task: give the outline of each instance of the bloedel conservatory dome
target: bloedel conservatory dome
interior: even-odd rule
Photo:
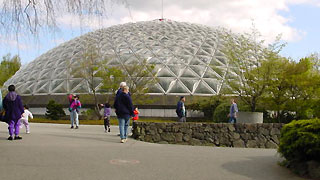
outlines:
[[[149,94],[165,95],[214,95],[219,94],[224,84],[227,71],[230,71],[228,61],[224,54],[221,52],[223,44],[220,30],[216,28],[196,24],[166,20],[155,20],[148,21],[118,25],[88,33],[64,43],[43,54],[28,64],[24,66],[11,78],[5,84],[6,87],[11,84],[16,85],[16,89],[18,93],[24,96],[35,95],[62,95],[70,93],[77,93],[79,94],[90,93],[90,89],[86,81],[81,78],[75,76],[71,73],[72,69],[78,67],[79,61],[83,55],[85,49],[85,45],[88,41],[96,44],[103,57],[108,58],[107,65],[121,67],[127,64],[134,62],[147,60],[147,63],[154,65],[158,82]],[[97,83],[97,91],[101,84]],[[98,82],[102,81],[97,79]]]

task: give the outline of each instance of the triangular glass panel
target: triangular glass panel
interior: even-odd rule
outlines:
[[[65,69],[55,69],[53,73],[54,74],[52,74],[54,79],[62,79],[67,78],[67,70]]]
[[[190,47],[186,47],[184,50],[186,53],[183,54],[190,55],[194,55],[197,51],[197,49],[195,48]]]
[[[204,51],[210,56],[214,53],[214,49],[211,47],[203,47],[202,50]]]
[[[213,66],[211,67],[213,71],[221,77],[225,77],[224,76],[226,72],[227,68],[223,67],[219,67],[217,66],[215,67]]]
[[[195,65],[190,65],[189,67],[201,77],[203,76],[204,72],[206,69],[206,67],[205,66]]]
[[[38,75],[39,77],[38,70],[33,70],[29,75],[28,81],[31,81],[38,80]]]
[[[159,56],[166,57],[172,57],[173,55],[171,51],[167,49],[161,49],[161,50],[157,52],[158,57]]]
[[[92,84],[95,90],[97,90],[99,86],[103,85],[100,83],[102,83],[102,79],[98,77],[94,77]]]
[[[185,67],[186,66],[180,65],[170,65],[166,66],[177,76],[179,76],[179,75],[181,72]]]
[[[50,79],[51,79],[51,73],[54,71],[51,69],[46,69],[42,70],[39,74],[41,74],[39,76],[39,80]]]
[[[35,85],[34,82],[29,82],[25,84],[24,85],[17,89],[20,94],[31,94],[35,93],[33,91]]]
[[[47,94],[49,93],[50,81],[44,80],[40,81],[39,81],[36,86],[35,90],[35,94]]]
[[[210,63],[210,65],[215,66],[225,66],[225,64],[224,64],[220,61],[218,60],[214,57],[213,57]]]
[[[193,92],[194,91],[197,84],[198,81],[199,83],[200,79],[188,78],[180,78],[180,81],[188,88],[190,92]]]
[[[71,92],[74,93],[87,93],[89,92],[89,88],[86,81],[81,81],[80,84],[79,84],[72,89]]]
[[[153,64],[162,64],[162,62],[159,58],[155,57],[151,57],[153,58],[149,58],[147,61],[148,63]]]
[[[206,65],[206,64],[202,62],[202,61],[197,58],[199,57],[194,57],[194,58],[190,60],[189,65]]]
[[[220,84],[220,82],[218,80],[214,79],[203,79],[207,84],[208,85],[215,91],[216,94],[218,91],[218,87]]]
[[[83,79],[78,78],[76,79],[70,79],[68,82],[69,86],[69,90],[72,91],[72,89],[73,89],[80,84],[83,80]]]
[[[215,72],[214,72],[209,66],[203,76],[203,78],[207,78],[218,79],[222,79],[222,76]]]
[[[209,64],[212,58],[211,56],[200,55],[196,55],[196,58],[199,58],[197,59],[201,61],[205,64]]]
[[[170,93],[192,93],[188,90],[189,89],[185,87],[181,81],[178,80],[174,82],[174,85],[173,83],[169,91],[167,92]]]
[[[200,82],[196,88],[196,91],[195,89],[194,94],[208,94],[212,95],[210,94],[214,94],[216,93],[212,91],[214,90],[210,90],[212,89],[202,81],[200,81]]]
[[[167,64],[174,65],[172,64],[176,65],[180,65],[185,63],[179,59],[174,57],[174,58],[169,59],[167,63]]]
[[[175,78],[163,78],[159,77],[158,80],[159,78],[159,84],[165,92],[167,92],[169,88],[171,83],[175,81]]]
[[[152,93],[165,93],[165,92],[161,86],[160,84],[155,84],[157,85],[154,85],[149,88],[149,92]]]
[[[175,77],[175,75],[167,68],[169,67],[163,66],[157,74],[157,77]]]
[[[139,64],[140,63],[139,59],[137,59],[134,55],[132,56],[128,59],[127,60],[124,64],[130,64],[128,65],[135,64]]]
[[[184,68],[186,69],[182,72],[181,77],[194,77],[199,78],[199,74],[198,76],[195,72],[192,72],[194,71],[188,68]]]
[[[51,83],[51,91],[49,92],[54,93],[63,93],[67,92],[67,81],[65,80],[53,80]]]
[[[121,64],[118,60],[117,58],[113,58],[109,60],[107,64],[108,65],[112,66],[116,65],[120,65]]]
[[[197,55],[210,56],[211,56],[211,54],[207,52],[202,49],[199,49],[196,54]]]
[[[225,57],[219,56],[214,57],[218,60],[217,61],[221,62],[221,64],[227,65],[228,59]]]

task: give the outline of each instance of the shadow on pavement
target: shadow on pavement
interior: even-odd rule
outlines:
[[[276,177],[282,177],[288,174],[288,179],[294,180],[298,180],[303,179],[290,172],[288,173],[289,170],[283,167],[279,166],[276,158],[275,157],[265,156],[254,157],[250,156],[251,157],[247,157],[246,156],[247,160],[229,162],[222,165],[223,168],[233,173],[244,176],[248,177],[248,178],[256,180],[256,179],[263,180],[272,180],[279,179]]]

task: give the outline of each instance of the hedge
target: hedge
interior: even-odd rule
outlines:
[[[292,162],[305,162],[313,160],[320,162],[320,119],[312,119],[308,120],[302,120],[292,121],[291,123],[287,124],[282,128],[280,142],[278,151],[287,161]]]

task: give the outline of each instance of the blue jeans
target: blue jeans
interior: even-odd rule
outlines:
[[[230,117],[229,121],[227,122],[232,123],[236,123],[236,118],[234,117]]]
[[[130,118],[129,116],[127,117],[118,117],[119,126],[120,134],[120,138],[122,139],[126,139],[128,135],[128,129],[130,122]]]
[[[76,126],[79,126],[79,123],[78,114],[76,110],[72,110],[70,113],[70,119],[72,128],[75,122]]]

